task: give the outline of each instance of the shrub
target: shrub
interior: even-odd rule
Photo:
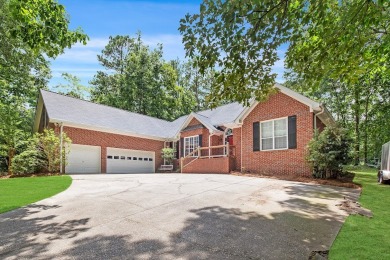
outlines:
[[[44,154],[47,160],[47,170],[52,173],[56,173],[60,171],[61,154],[60,153],[60,143],[61,141],[60,136],[55,133],[53,129],[45,129],[43,133],[37,134],[39,141],[39,145],[40,149]],[[63,132],[62,136],[63,140],[63,147],[62,152],[63,166],[65,166],[67,162],[67,156],[70,150],[66,148],[70,146],[71,142],[70,138]]]
[[[28,144],[24,150],[12,159],[12,172],[17,175],[22,174],[30,174],[40,172],[45,172],[58,173],[60,170],[60,136],[56,135],[53,129],[45,129],[43,133],[37,133],[27,141]],[[65,167],[67,160],[67,155],[70,150],[65,148],[70,146],[70,139],[63,132],[63,164]]]
[[[163,148],[162,151],[162,158],[165,159],[165,164],[169,164],[168,165],[172,164],[173,160],[175,157],[175,150],[171,148]]]
[[[325,128],[320,134],[316,133],[314,138],[309,143],[307,160],[310,164],[312,168],[314,178],[337,178],[342,172],[343,166],[351,161],[350,150],[350,145],[352,141],[348,136],[344,129],[337,127],[329,127],[331,126]]]

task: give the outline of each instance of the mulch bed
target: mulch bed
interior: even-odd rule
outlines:
[[[307,183],[319,184],[324,185],[329,185],[341,187],[352,188],[357,188],[355,189],[361,188],[361,186],[355,183],[353,183],[353,179],[355,175],[352,173],[348,172],[341,177],[337,179],[317,179],[312,177],[292,175],[270,175],[258,173],[249,173],[233,172],[230,174],[240,176],[257,177],[275,179],[285,180],[292,181]]]
[[[1,175],[1,172],[0,174],[0,179],[18,178],[21,177],[36,177],[53,176],[58,176],[63,174],[57,173],[43,173],[27,174],[22,174],[6,175]]]

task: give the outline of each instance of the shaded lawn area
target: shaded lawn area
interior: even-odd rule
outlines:
[[[71,185],[72,181],[71,177],[66,175],[60,176],[31,177],[22,178],[18,178],[0,179],[0,213],[12,210],[52,196],[67,189]]]
[[[362,193],[359,201],[362,206],[369,209],[373,212],[373,218],[370,219],[366,217],[358,215],[352,215],[347,218],[331,248],[329,258],[332,259],[390,259],[390,185],[381,185],[377,183],[377,170],[365,168],[358,170],[350,170],[356,174],[354,181],[362,185]]]

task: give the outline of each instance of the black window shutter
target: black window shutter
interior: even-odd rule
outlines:
[[[260,151],[260,123],[258,122],[253,122],[253,151]]]
[[[199,146],[202,147],[202,135],[199,135]]]
[[[180,138],[180,157],[184,157],[184,138]]]
[[[288,119],[288,143],[289,149],[296,149],[297,147],[297,132],[296,119],[296,115],[292,116],[289,116]]]
[[[179,159],[180,157],[180,149],[179,151],[180,147],[180,141],[177,141],[176,144],[176,159]]]

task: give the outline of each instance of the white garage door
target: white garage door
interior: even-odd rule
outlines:
[[[107,148],[107,173],[153,173],[155,169],[154,170],[155,161],[154,163],[155,157],[155,152],[124,149],[112,148]]]
[[[80,145],[76,144],[71,144],[70,151],[68,158],[68,163],[65,169],[67,173],[100,173],[100,167],[101,147],[99,146]]]

